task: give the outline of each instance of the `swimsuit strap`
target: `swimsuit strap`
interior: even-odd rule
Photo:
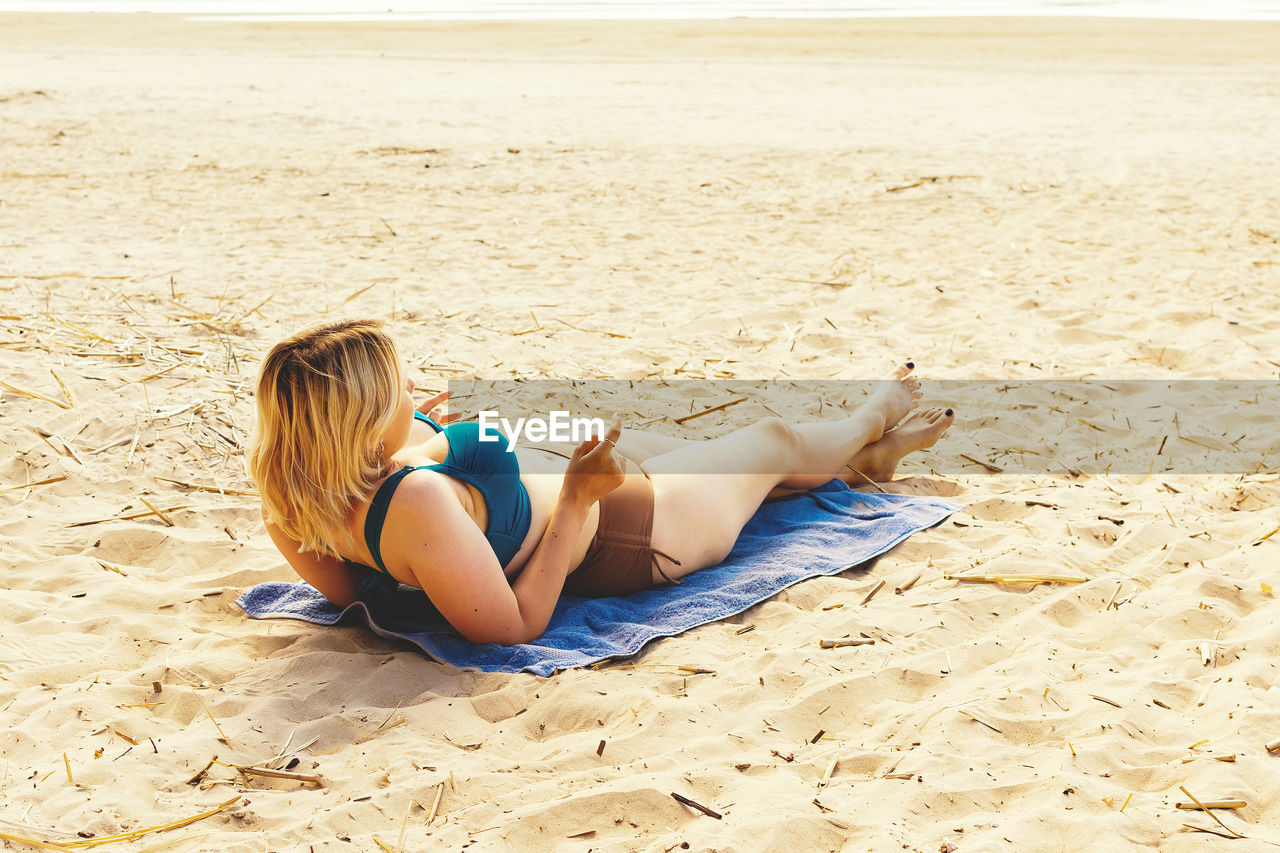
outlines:
[[[382,559],[380,545],[381,535],[390,501],[401,480],[413,469],[408,466],[392,475],[381,485],[370,502],[364,530],[366,543],[377,568],[386,578],[374,574],[365,576],[360,582],[357,594],[361,600],[370,600],[375,593],[386,593],[394,590],[397,583],[386,568]],[[428,423],[437,433],[443,432],[444,427],[426,415],[415,410],[414,419]]]
[[[389,577],[391,576],[382,559],[380,549],[380,539],[390,501],[401,480],[414,469],[407,466],[388,477],[378,489],[370,503],[364,530],[366,543],[377,568]]]
[[[674,579],[669,576],[663,570],[658,558],[660,556],[666,559],[676,566],[682,565],[679,560],[660,550],[650,546],[651,554],[651,564],[666,581],[674,585],[680,585],[684,582],[678,579]]]

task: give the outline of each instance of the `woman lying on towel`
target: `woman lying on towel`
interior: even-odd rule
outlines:
[[[844,420],[798,424],[768,418],[716,439],[691,441],[622,428],[616,415],[604,436],[583,441],[568,456],[533,444],[508,453],[505,438],[472,422],[443,427],[430,417],[445,393],[414,407],[413,388],[393,342],[375,321],[347,321],[307,330],[277,344],[264,360],[257,385],[257,422],[247,459],[261,494],[268,533],[295,571],[339,608],[400,583],[422,588],[442,615],[467,639],[477,643],[526,644],[543,634],[562,591],[581,596],[626,595],[719,563],[729,552],[744,525],[770,494],[814,488],[840,475],[853,485],[889,481],[903,455],[932,445],[953,420],[951,409],[912,413],[920,394],[910,363],[898,368],[858,410]]]

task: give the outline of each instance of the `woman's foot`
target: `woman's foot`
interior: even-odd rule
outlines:
[[[865,405],[870,410],[883,418],[884,423],[882,438],[918,404],[921,394],[919,381],[911,373],[914,368],[914,363],[908,362],[895,368],[888,379],[877,383],[877,387]]]
[[[891,480],[901,459],[910,453],[931,447],[954,422],[954,413],[952,409],[933,408],[912,414],[877,441],[864,447],[849,461],[839,478],[852,487],[885,483]]]

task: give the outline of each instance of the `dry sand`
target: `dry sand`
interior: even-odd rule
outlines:
[[[1277,25],[1072,21],[744,22],[626,25],[282,26],[200,23],[150,16],[0,17],[0,376],[8,385],[1,401],[0,832],[110,835],[197,815],[241,794],[226,812],[125,846],[140,850],[937,850],[948,840],[962,851],[1269,849],[1280,837],[1280,760],[1263,747],[1280,736],[1277,654],[1275,475],[1036,474],[1009,467],[1007,450],[1089,432],[1050,401],[998,419],[964,398],[954,437],[906,466],[907,488],[954,495],[969,508],[867,567],[799,585],[738,617],[656,643],[631,661],[546,678],[461,672],[357,629],[247,620],[232,602],[250,584],[292,576],[263,533],[252,496],[194,491],[172,480],[249,491],[240,453],[252,420],[250,383],[260,354],[283,334],[327,316],[386,317],[426,388],[464,377],[658,377],[708,380],[693,405],[722,402],[716,378],[867,378],[906,355],[930,378],[1275,378],[1280,347],[1280,61]],[[209,761],[255,764],[306,744],[293,771],[322,776],[324,786],[238,776],[224,764],[187,783]],[[1228,843],[1181,827],[1218,825],[1173,805],[1195,797],[1246,801],[1221,819],[1252,839]],[[1080,584],[1000,585],[946,579],[960,572],[1070,574]],[[754,401],[691,424],[711,435],[761,411]],[[1237,406],[1241,435],[1274,428],[1262,410]],[[1123,411],[1102,412],[1096,442],[1118,443]],[[874,646],[820,650],[819,639],[867,632]],[[674,791],[724,814],[718,821],[674,801]],[[1007,468],[991,475],[959,453]]]

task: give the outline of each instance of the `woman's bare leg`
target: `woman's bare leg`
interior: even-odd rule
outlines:
[[[691,439],[654,433],[638,429],[624,428],[617,443],[617,452],[641,464],[645,464],[650,458],[687,446],[701,444],[705,439],[695,438]]]
[[[666,571],[671,578],[718,562],[726,555],[746,522],[775,487],[806,489],[825,484],[865,447],[881,439],[885,431],[899,422],[917,403],[920,388],[905,365],[895,370],[890,381],[882,383],[869,401],[848,417],[837,421],[788,425],[778,419],[767,419],[719,438],[689,444],[650,458],[645,466],[652,476],[656,500],[653,536],[653,546],[676,557],[682,564]]]
[[[901,460],[911,453],[931,447],[954,422],[952,409],[935,408],[913,413],[876,441],[864,446],[846,463],[845,467],[837,476],[851,487],[877,486],[891,481]],[[643,465],[651,458],[686,446],[702,444],[706,439],[690,439],[625,428],[618,443],[619,452]],[[767,495],[769,499],[790,495],[802,490],[776,487]]]

